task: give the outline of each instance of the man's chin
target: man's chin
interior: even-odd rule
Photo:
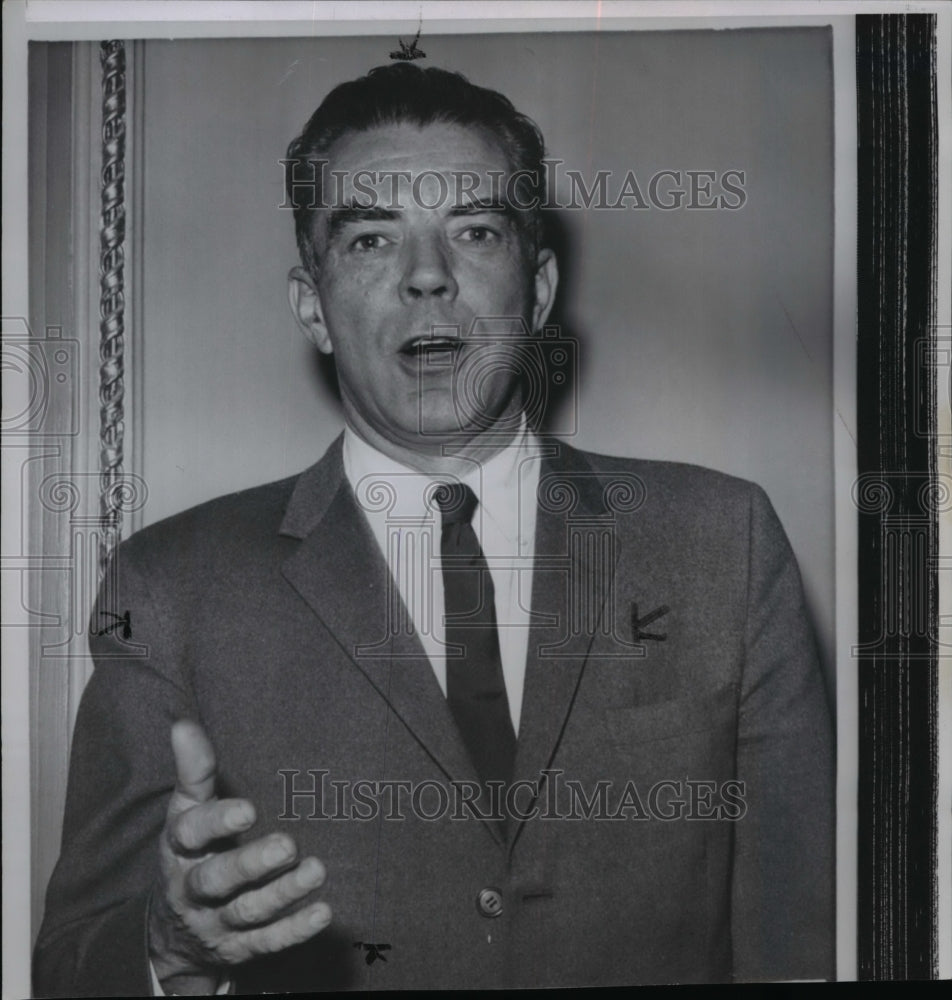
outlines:
[[[519,394],[510,387],[501,387],[473,384],[457,384],[435,387],[417,396],[416,432],[421,436],[462,436],[469,439],[482,433],[511,431],[520,427],[522,414]]]
[[[407,443],[412,447],[431,452],[437,451],[444,454],[465,450],[480,439],[497,444],[510,438],[520,430],[522,423],[521,412],[493,417],[472,415],[466,421],[454,416],[452,419],[431,417],[422,419],[415,433]]]

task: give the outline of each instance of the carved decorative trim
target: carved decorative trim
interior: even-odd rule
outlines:
[[[111,553],[122,535],[122,515],[121,484],[123,465],[124,424],[124,293],[125,231],[126,65],[125,46],[122,41],[106,41],[100,47],[102,75],[102,153],[100,241],[100,357],[99,380],[100,422],[100,516],[102,528],[99,549],[99,572],[102,579]]]

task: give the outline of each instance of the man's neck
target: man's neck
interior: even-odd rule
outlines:
[[[435,478],[442,476],[461,478],[472,469],[474,463],[484,464],[511,444],[521,434],[525,419],[515,419],[521,410],[517,408],[488,429],[476,432],[467,439],[458,434],[443,440],[435,436],[409,444],[386,437],[359,420],[347,419],[348,428],[359,438],[397,463]]]

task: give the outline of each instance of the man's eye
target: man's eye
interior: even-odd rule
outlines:
[[[463,230],[459,237],[464,241],[479,244],[488,245],[498,241],[498,233],[494,230],[485,226],[471,226]]]
[[[358,236],[351,245],[353,249],[359,252],[365,252],[382,249],[388,242],[383,235],[370,233]]]

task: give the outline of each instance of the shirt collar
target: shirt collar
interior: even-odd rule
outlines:
[[[361,507],[371,515],[377,511],[402,519],[430,520],[434,514],[425,499],[433,482],[445,481],[446,477],[428,475],[396,461],[365,441],[349,425],[344,429],[343,452],[344,471]],[[517,538],[520,505],[528,496],[526,490],[531,489],[533,506],[535,483],[538,477],[539,451],[538,443],[523,417],[521,425],[511,443],[484,462],[474,460],[471,468],[458,479],[473,489],[484,515],[490,518],[507,537]]]

